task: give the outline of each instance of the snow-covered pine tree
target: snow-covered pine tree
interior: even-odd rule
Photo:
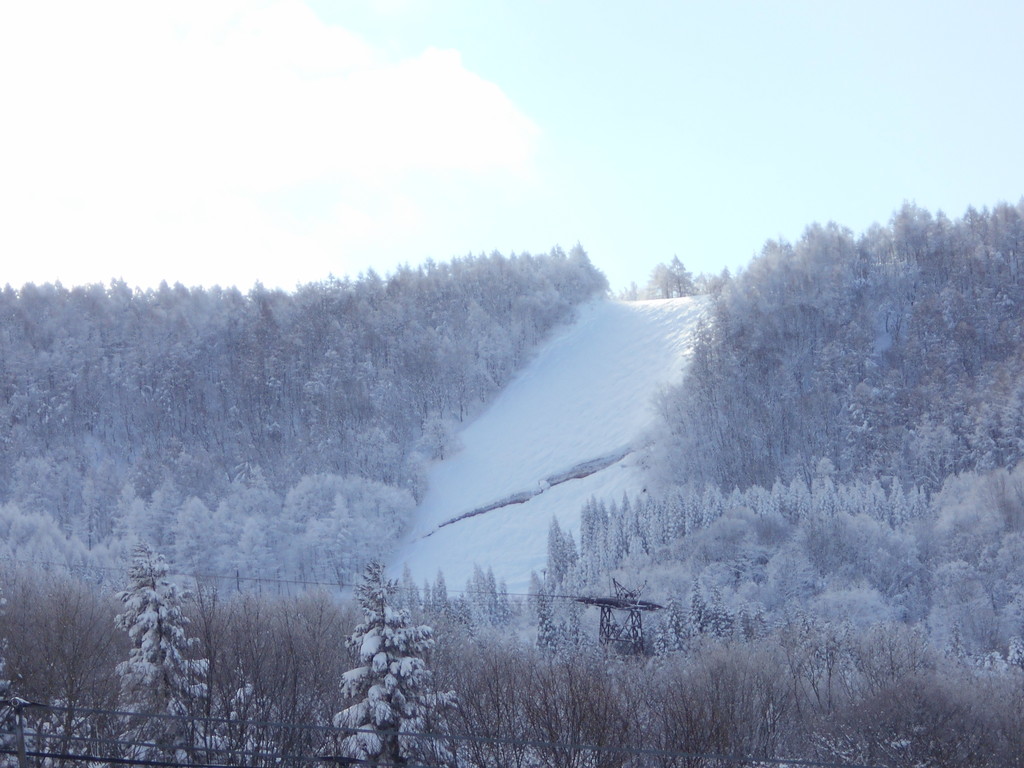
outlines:
[[[529,591],[530,596],[537,620],[537,647],[546,650],[553,650],[557,639],[553,613],[552,600],[539,576],[535,572],[531,572],[531,577]]]
[[[701,591],[699,583],[695,580],[691,592],[691,602],[689,614],[690,632],[691,635],[699,635],[704,633],[709,630],[710,624],[710,611]]]
[[[419,611],[423,606],[423,602],[429,602],[429,594],[427,600],[421,601],[420,592],[418,587],[412,577],[408,564],[406,564],[403,569],[400,585],[398,589],[399,606],[407,609],[411,612]]]
[[[724,605],[720,590],[716,585],[712,591],[711,603],[708,607],[708,620],[710,633],[717,638],[729,638],[732,634],[735,620],[732,612]]]
[[[0,641],[0,699],[8,699],[11,695],[11,683],[5,677],[6,665],[5,655],[6,649],[6,641]],[[2,706],[0,710],[0,730],[5,734],[14,734],[16,712],[13,706]],[[7,750],[13,750],[15,743],[13,735],[0,735],[0,748]],[[1,614],[6,601],[0,592],[0,612]],[[1,764],[12,763],[13,758]]]
[[[438,693],[432,690],[432,677],[423,658],[434,645],[432,628],[426,625],[412,626],[409,611],[395,607],[396,582],[385,579],[383,563],[371,562],[366,568],[362,581],[356,588],[356,596],[365,617],[347,641],[348,647],[357,654],[360,666],[344,674],[342,694],[356,702],[334,716],[334,727],[353,730],[341,740],[340,750],[343,756],[365,761],[369,765],[404,765],[424,745],[401,733],[423,732],[432,714],[454,704],[454,692]]]
[[[184,630],[188,622],[181,609],[182,597],[174,583],[167,578],[168,568],[163,556],[153,552],[146,543],[135,546],[129,573],[129,587],[117,595],[125,609],[115,617],[116,626],[128,633],[131,643],[129,658],[116,666],[121,685],[119,706],[126,711],[169,716],[183,719],[133,718],[126,726],[123,740],[138,744],[147,743],[156,744],[155,753],[173,758],[191,746],[190,730],[185,719],[191,704],[204,695],[206,690],[201,678],[205,667],[203,662],[186,658],[191,643]],[[133,753],[139,759],[154,754],[152,747],[142,747]]]
[[[487,597],[486,610],[488,620],[492,625],[499,623],[499,617],[498,592],[497,583],[492,568],[488,567],[484,580],[484,586]]]
[[[446,581],[442,571],[439,570],[436,576],[432,592],[431,610],[435,616],[439,617],[446,616],[450,613],[451,609],[447,592]]]
[[[506,582],[503,578],[498,584],[497,589],[497,604],[498,616],[497,623],[500,625],[506,625],[512,620],[514,613],[513,606],[510,599]]]
[[[609,523],[607,509],[604,503],[591,496],[581,510],[580,545],[580,561],[582,565],[582,581],[590,587],[602,579],[609,568],[606,562],[608,548],[607,544]]]
[[[563,532],[556,517],[552,517],[549,528],[546,579],[547,584],[553,589],[557,589],[565,580],[569,574],[575,567],[578,559],[574,540],[568,531]]]
[[[655,636],[655,651],[660,654],[678,653],[687,650],[689,643],[690,628],[688,612],[676,597],[672,596],[668,600],[665,614],[662,618],[660,630]]]
[[[1014,635],[1010,640],[1008,645],[1007,662],[1013,667],[1024,670],[1024,638],[1018,635]]]
[[[498,624],[500,620],[498,602],[498,595],[496,582],[492,569],[488,568],[486,573],[478,565],[474,565],[473,574],[467,583],[466,597],[470,611],[471,624],[474,629]]]

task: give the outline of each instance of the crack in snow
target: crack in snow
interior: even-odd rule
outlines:
[[[518,492],[491,503],[476,508],[440,523],[434,530],[427,533],[422,538],[428,537],[439,529],[466,519],[487,513],[505,507],[524,503],[540,495],[550,488],[570,481],[585,478],[610,467],[632,453],[635,448],[627,446],[612,453],[576,464],[566,470],[549,475],[540,481],[536,489]]]

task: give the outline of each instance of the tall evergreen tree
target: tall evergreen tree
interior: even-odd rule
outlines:
[[[689,617],[685,608],[676,597],[672,595],[667,602],[665,615],[659,630],[655,637],[655,650],[660,654],[674,653],[687,650],[690,632]]]
[[[0,642],[0,699],[7,699],[11,694],[11,683],[5,676],[6,666],[5,658],[6,652],[6,642]],[[16,711],[13,706],[2,706],[0,710],[0,729],[7,734],[14,734]],[[0,748],[8,750],[13,749],[15,744],[13,735],[0,735]],[[5,600],[0,592],[0,614]]]
[[[702,634],[708,630],[710,625],[710,610],[701,591],[700,585],[695,581],[691,591],[691,604],[689,614],[689,618],[691,633],[697,635]]]
[[[542,649],[553,650],[557,643],[557,630],[553,613],[552,598],[545,585],[534,571],[532,572],[529,590],[536,615],[538,629],[537,646]]]
[[[553,517],[549,529],[546,579],[548,584],[555,588],[562,584],[570,573],[575,568],[578,558],[575,543],[570,532],[563,532],[557,521],[557,517]]]
[[[344,674],[342,693],[356,702],[335,715],[334,723],[337,728],[353,729],[342,740],[341,751],[344,756],[364,761],[370,765],[405,765],[423,745],[403,734],[424,731],[431,713],[454,703],[454,693],[435,693],[432,688],[432,678],[424,657],[434,645],[432,628],[426,625],[412,626],[409,611],[395,607],[397,584],[385,578],[383,563],[371,562],[366,568],[362,581],[356,588],[356,596],[365,618],[348,639],[347,645],[358,657],[360,666]]]
[[[135,547],[129,573],[129,587],[117,595],[125,609],[115,617],[116,626],[128,633],[131,644],[128,659],[117,666],[117,673],[120,678],[120,708],[130,711],[174,718],[134,718],[126,726],[125,740],[138,743],[146,742],[156,744],[156,753],[172,757],[191,746],[186,717],[193,702],[205,694],[205,686],[200,679],[205,665],[200,661],[188,660],[188,650],[192,643],[186,634],[187,619],[182,612],[182,597],[174,583],[168,579],[168,569],[164,558],[144,543]],[[146,747],[135,753],[137,757],[153,754],[153,749]]]

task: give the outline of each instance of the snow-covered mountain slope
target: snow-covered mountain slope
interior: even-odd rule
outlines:
[[[526,590],[531,571],[544,568],[549,525],[553,516],[578,539],[580,509],[590,496],[618,500],[624,492],[634,495],[643,491],[644,477],[636,453],[655,417],[653,398],[662,385],[680,380],[698,320],[707,307],[706,299],[694,298],[629,303],[601,300],[582,306],[575,322],[555,332],[529,364],[478,418],[461,430],[458,450],[429,469],[427,492],[393,561],[396,573],[407,564],[416,582],[432,581],[441,569],[450,588],[461,589],[477,564],[505,580],[511,592]]]

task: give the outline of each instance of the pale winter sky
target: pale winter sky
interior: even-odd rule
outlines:
[[[795,240],[810,222],[834,220],[859,232],[908,200],[951,215],[1024,196],[1023,4],[1018,2],[782,2],[598,2],[594,0],[217,0],[55,0],[0,4],[0,285],[60,280],[66,285],[122,279],[145,288],[160,283],[293,286],[310,281],[481,252],[539,252],[580,242],[617,289],[646,279],[654,265],[677,254],[694,273],[741,267],[773,236]]]

